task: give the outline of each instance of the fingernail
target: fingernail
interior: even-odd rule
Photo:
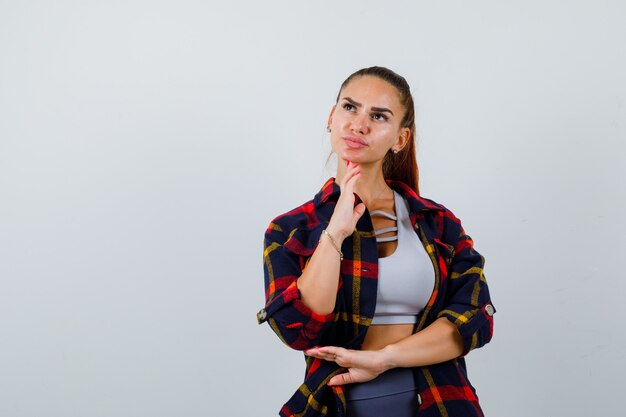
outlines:
[[[358,167],[359,165],[359,163],[357,163],[353,165],[355,166],[353,167]]]
[[[355,175],[360,174],[361,171],[357,171],[355,174]]]
[[[350,161],[348,160],[346,160],[346,166],[348,166]]]

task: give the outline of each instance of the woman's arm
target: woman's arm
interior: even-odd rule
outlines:
[[[326,230],[329,234],[322,233],[320,241],[306,268],[298,279],[297,285],[304,303],[311,309],[319,314],[329,314],[334,310],[340,274],[340,256],[336,249],[341,247],[344,240],[353,233],[356,223],[365,211],[365,205],[361,203],[354,207],[355,198],[354,191],[356,182],[359,178],[360,169],[358,164],[348,163],[344,177],[339,182],[341,193]]]
[[[328,235],[322,232],[320,241],[302,274],[297,280],[297,287],[300,291],[302,302],[312,310],[318,314],[325,315],[334,311],[340,274],[340,257],[331,240]],[[345,237],[335,230],[334,231],[330,225],[326,230],[333,238],[338,247],[341,247]]]
[[[463,340],[455,325],[445,318],[441,317],[420,331],[405,338],[395,343],[389,344],[381,350],[385,370],[386,369],[401,367],[409,367],[424,366],[443,362],[460,356],[463,350]]]
[[[341,193],[332,216],[326,229],[326,233],[321,234],[319,243],[302,274],[297,281],[297,286],[300,292],[303,303],[318,314],[327,315],[334,311],[340,274],[340,257],[338,251],[346,237],[353,233],[356,223],[365,211],[365,206],[362,202],[354,208],[354,188],[359,176],[360,169],[358,164],[350,164],[343,179],[339,180]]]
[[[353,350],[335,346],[318,347],[306,350],[305,354],[322,359],[337,362],[340,366],[348,368],[348,372],[337,375],[329,381],[329,385],[339,385],[358,382],[363,382],[373,379],[383,372],[396,367],[411,367],[424,366],[443,362],[460,356],[463,350],[463,341],[455,325],[443,317],[438,319],[420,331],[379,350]]]
[[[365,204],[359,203],[355,208],[354,185],[358,177],[358,165],[348,167],[348,174],[340,181],[341,193],[328,224],[320,223],[307,230],[292,228],[288,216],[281,226],[273,221],[266,230],[264,245],[264,264],[266,304],[257,314],[259,324],[267,321],[284,343],[297,350],[302,350],[316,345],[324,332],[334,320],[334,312],[340,276],[340,256],[332,240],[339,249],[345,238],[353,232],[357,221],[365,212]],[[304,266],[302,256],[306,253],[308,259]],[[334,239],[322,232],[324,228]]]
[[[272,221],[266,231],[264,245],[264,268],[266,301],[265,306],[256,314],[260,324],[266,321],[284,343],[294,349],[302,350],[316,345],[324,332],[332,323],[335,315],[333,311],[338,284],[339,270],[339,255],[332,245],[322,238],[304,267],[301,266],[301,256],[293,252],[293,247],[301,244],[297,237],[288,238],[288,226],[278,224]],[[332,300],[332,307],[322,315],[323,308],[311,302],[308,298],[309,293],[304,291],[300,287],[301,280],[305,281],[311,276],[311,282],[319,281],[319,285],[324,287],[324,295]],[[316,230],[307,231],[307,236],[314,232],[318,240],[324,225],[320,225]]]

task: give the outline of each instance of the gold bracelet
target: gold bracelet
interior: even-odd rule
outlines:
[[[325,229],[323,231],[324,235],[325,234],[330,238],[331,242],[334,247],[338,252],[340,256],[340,260],[342,260],[344,259],[343,254],[340,249],[336,243],[334,239],[329,232]],[[320,240],[321,242],[321,238],[320,236]]]

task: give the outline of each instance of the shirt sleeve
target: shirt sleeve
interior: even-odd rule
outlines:
[[[336,313],[334,312],[324,315],[316,313],[303,303],[300,292],[297,286],[297,279],[301,274],[309,258],[305,253],[299,254],[293,248],[301,248],[312,247],[311,243],[315,239],[319,240],[323,225],[313,230],[308,230],[306,234],[307,243],[301,241],[303,234],[296,233],[286,237],[280,226],[272,220],[265,234],[263,256],[266,305],[256,314],[259,324],[267,321],[273,330],[285,344],[294,349],[301,350],[307,349],[318,345],[322,334],[331,324],[334,320]]]
[[[464,346],[461,356],[465,356],[472,350],[483,346],[491,340],[493,333],[493,316],[496,311],[491,301],[488,285],[483,272],[485,261],[484,257],[474,249],[474,244],[472,239],[465,231],[459,219],[447,209],[444,215],[446,241],[454,242],[453,255],[449,266],[444,309],[438,313],[437,318],[444,317],[454,324],[462,337]]]

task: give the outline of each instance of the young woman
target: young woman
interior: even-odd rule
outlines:
[[[281,416],[407,417],[412,416],[441,416],[460,417],[483,416],[475,389],[468,379],[464,357],[468,352],[489,342],[492,338],[494,309],[483,272],[484,258],[473,247],[473,241],[465,232],[459,219],[443,205],[419,195],[415,147],[414,103],[406,80],[386,67],[371,67],[354,72],[343,83],[328,120],[331,144],[338,161],[336,177],[330,177],[313,199],[273,219],[266,230],[264,245],[266,304],[257,314],[259,324],[267,321],[282,341],[292,348],[305,351],[306,375],[302,385],[280,411]]]

